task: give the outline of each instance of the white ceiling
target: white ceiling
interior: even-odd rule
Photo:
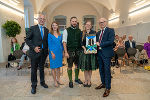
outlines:
[[[48,6],[52,4],[58,3],[61,2],[76,1],[78,1],[76,0],[31,0],[29,1],[34,1],[36,6],[36,10],[37,12],[41,12]],[[113,9],[111,10],[115,11],[116,3],[117,0],[78,0],[79,1],[83,1],[81,2],[85,1],[83,2],[88,2],[92,4],[93,2],[104,6],[109,10]],[[23,1],[27,4],[24,5],[28,5],[28,1],[27,3],[28,0],[25,0]]]

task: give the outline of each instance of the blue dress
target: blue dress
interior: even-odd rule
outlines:
[[[60,37],[59,35],[57,39],[54,35],[53,36],[50,32],[48,35],[48,41],[49,53],[50,67],[52,69],[53,69],[57,68],[62,67],[63,53],[62,37],[62,34]],[[55,59],[52,59],[51,50],[55,55]]]

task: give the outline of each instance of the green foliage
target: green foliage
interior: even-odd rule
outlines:
[[[2,26],[5,30],[6,31],[6,35],[10,37],[16,37],[16,35],[20,34],[21,30],[21,26],[16,22],[11,20],[12,21],[8,21],[4,24]]]

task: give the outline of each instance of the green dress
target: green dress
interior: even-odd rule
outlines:
[[[80,54],[79,61],[79,68],[83,71],[87,70],[88,72],[90,70],[94,70],[98,69],[97,56],[97,54],[85,54],[83,48]],[[86,37],[85,35],[83,41],[81,38],[81,44],[82,46],[86,46]],[[96,32],[92,30],[91,30],[89,34],[96,34]]]

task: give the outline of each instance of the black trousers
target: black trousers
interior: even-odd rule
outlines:
[[[33,87],[33,88],[37,86],[37,70],[39,66],[40,78],[40,82],[41,84],[45,83],[44,75],[45,77],[44,72],[44,66],[47,55],[46,54],[45,56],[43,51],[41,51],[41,56],[40,56],[37,58],[31,58],[31,84],[32,82],[31,87]]]

